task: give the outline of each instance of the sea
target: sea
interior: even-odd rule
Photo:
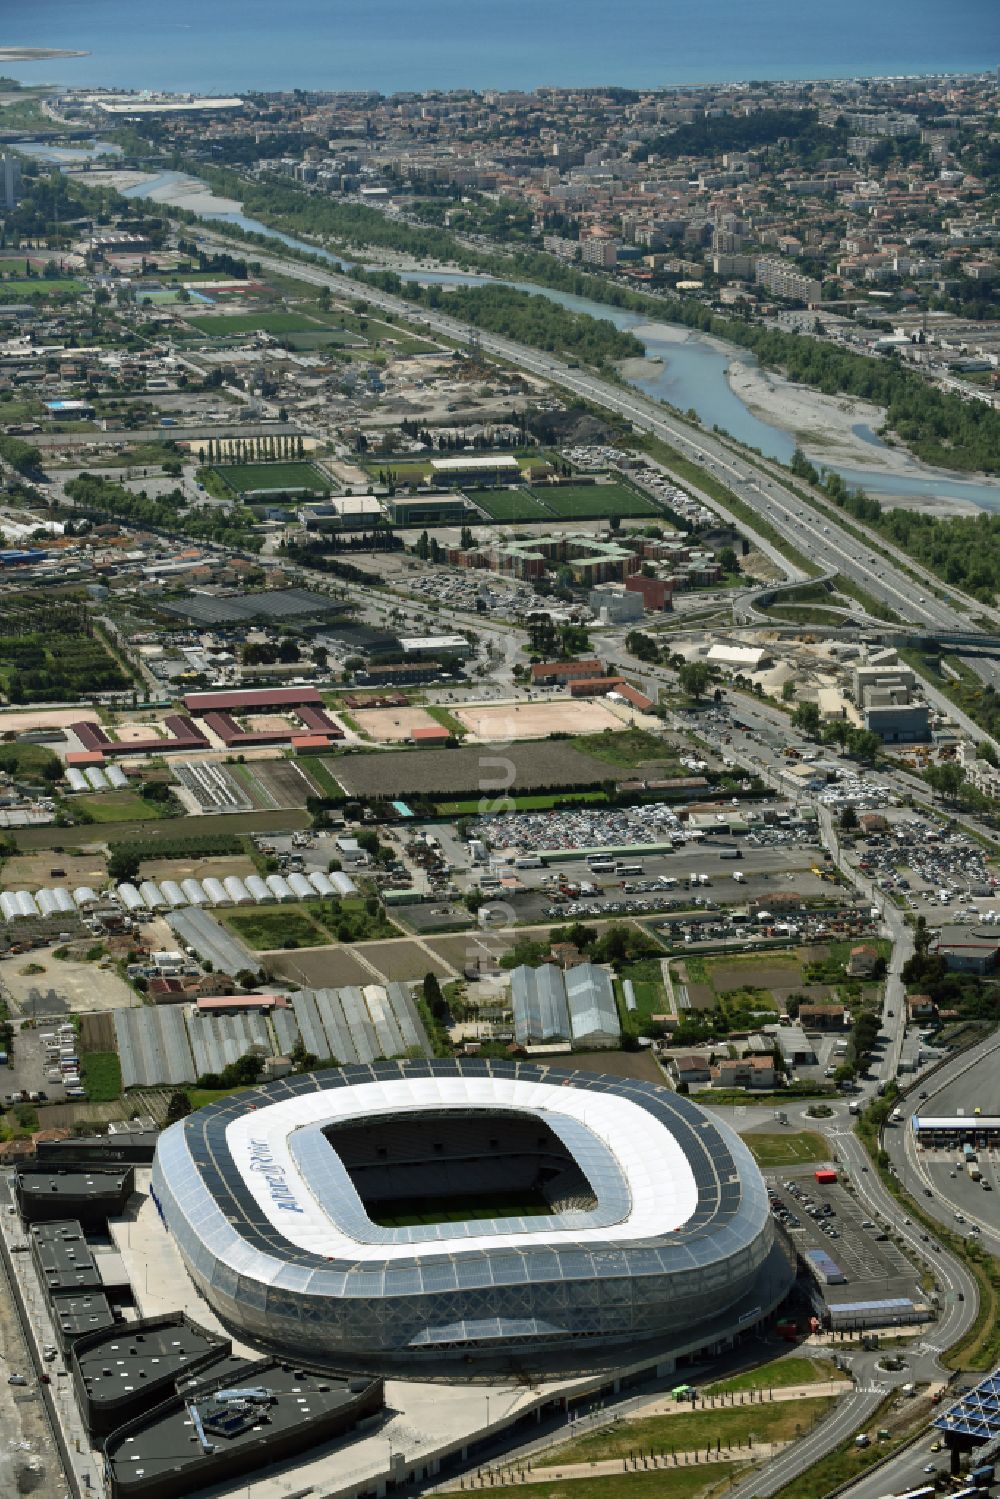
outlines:
[[[670,0],[633,0],[622,10],[608,0],[354,0],[93,0],[0,0],[0,47],[73,48],[86,57],[0,63],[0,71],[23,82],[230,94],[246,90],[376,90],[384,93],[609,85],[640,88],[754,80],[798,80],[993,70],[1000,61],[1000,0]]]

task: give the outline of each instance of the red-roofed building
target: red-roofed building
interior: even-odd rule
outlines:
[[[545,662],[531,664],[532,683],[564,682],[579,679],[594,678],[600,676],[604,669],[602,661],[595,659],[588,660]]]
[[[426,745],[444,745],[452,736],[450,731],[446,726],[436,724],[422,727],[417,727],[411,730],[410,739],[412,743]]]
[[[605,695],[611,691],[620,691],[623,684],[621,678],[616,676],[593,676],[570,681],[570,694],[574,697],[591,697]]]
[[[255,689],[240,689],[223,692],[193,693],[185,695],[184,704],[188,712],[200,716],[213,711],[228,712],[243,712],[266,711],[270,709],[293,708],[308,704],[322,708],[322,696],[316,687],[301,686]]]
[[[212,996],[199,998],[196,1002],[197,1012],[206,1014],[221,1013],[233,1013],[242,1011],[261,1010],[271,1011],[275,1008],[287,1008],[289,1004],[288,996],[284,994],[264,994],[250,993],[241,995]]]
[[[92,750],[90,751],[71,751],[66,754],[66,766],[99,766],[105,764],[105,756],[101,751]]]
[[[298,753],[306,753],[330,749],[330,737],[323,735],[293,735],[290,746]]]
[[[101,725],[88,722],[74,723],[68,727],[88,752],[97,752],[101,757],[137,754],[161,754],[210,748],[209,742],[189,717],[178,714],[168,714],[164,719],[164,725],[170,737],[158,737],[134,741],[114,741]]]
[[[654,707],[653,700],[649,698],[638,689],[623,680],[616,689],[620,696],[633,707],[639,711],[646,712]]]

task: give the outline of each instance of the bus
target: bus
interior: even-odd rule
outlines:
[[[609,873],[614,873],[616,867],[614,861],[610,859],[592,858],[588,860],[589,870],[594,874]]]

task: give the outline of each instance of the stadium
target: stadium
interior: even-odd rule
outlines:
[[[789,1289],[790,1270],[776,1243],[764,1182],[740,1138],[684,1097],[651,1083],[511,1061],[418,1061],[344,1067],[269,1083],[202,1108],[161,1134],[153,1170],[153,1198],[197,1288],[227,1327],[246,1341],[300,1358],[370,1367],[433,1360],[541,1364],[569,1356],[585,1367],[651,1340],[674,1354],[718,1345],[763,1320]]]

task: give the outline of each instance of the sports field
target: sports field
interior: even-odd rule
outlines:
[[[552,513],[531,491],[521,488],[509,489],[472,489],[466,492],[469,499],[492,519],[501,523],[528,522],[543,522],[552,518]]]
[[[222,337],[257,332],[264,332],[276,335],[322,330],[322,325],[298,313],[269,311],[263,311],[256,313],[221,315],[209,314],[191,317],[185,321],[209,337]]]
[[[317,493],[328,493],[331,487],[329,482],[310,462],[294,462],[258,463],[217,466],[211,471],[233,492],[240,495],[263,490],[310,490]]]
[[[742,1137],[759,1165],[765,1168],[829,1160],[830,1155],[830,1145],[821,1135],[810,1131],[799,1132],[748,1133]]]
[[[392,1228],[410,1226],[548,1215],[551,1209],[542,1193],[506,1194],[483,1193],[474,1196],[448,1196],[438,1199],[431,1197],[394,1199],[381,1207],[377,1204],[368,1204],[367,1209],[373,1221],[380,1226]]]
[[[415,729],[439,727],[437,720],[421,706],[402,708],[382,708],[355,710],[353,719],[361,733],[379,742],[406,742]]]
[[[562,519],[644,516],[658,513],[650,501],[621,483],[591,485],[566,485],[541,488],[530,492],[548,511]]]

